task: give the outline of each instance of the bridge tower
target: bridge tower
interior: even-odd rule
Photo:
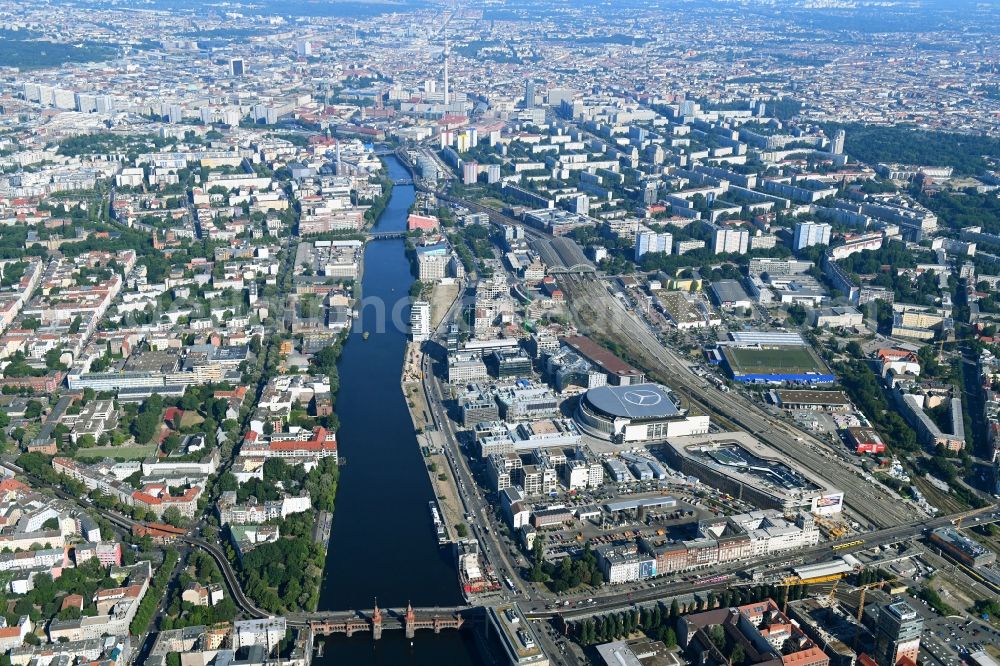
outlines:
[[[405,635],[407,639],[414,639],[416,628],[416,616],[414,611],[410,602],[408,601],[406,613],[404,621]]]
[[[383,621],[382,612],[378,606],[376,600],[372,618],[372,630],[373,640],[378,640],[382,637]]]

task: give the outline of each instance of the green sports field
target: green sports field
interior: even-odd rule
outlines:
[[[738,375],[753,374],[806,374],[811,373],[826,374],[830,372],[825,364],[809,346],[789,346],[756,348],[728,347],[721,348],[726,360],[733,372]]]

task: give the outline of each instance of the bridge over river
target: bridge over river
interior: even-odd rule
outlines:
[[[381,608],[376,605],[373,610],[322,612],[290,614],[285,617],[290,624],[301,626],[309,626],[317,636],[326,636],[334,634],[344,634],[349,637],[356,633],[370,632],[374,640],[380,639],[384,630],[403,630],[406,637],[412,639],[418,630],[431,630],[436,634],[445,629],[459,629],[467,622],[483,614],[483,609],[476,607],[452,607],[414,608],[409,605],[404,609]]]
[[[378,231],[376,232],[370,232],[365,236],[370,240],[400,239],[406,238],[406,231]]]

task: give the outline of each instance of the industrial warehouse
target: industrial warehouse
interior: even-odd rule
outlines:
[[[775,509],[788,513],[802,511],[824,515],[838,514],[842,509],[844,494],[746,433],[732,432],[707,435],[693,435],[668,439],[666,446],[660,448],[670,464],[684,473],[692,475],[702,481],[764,509]]]
[[[588,390],[580,399],[574,418],[581,430],[594,437],[620,444],[661,440],[666,438],[707,433],[709,429],[709,416],[690,416],[678,406],[676,396],[666,387],[658,384],[646,383],[628,386],[606,386]]]

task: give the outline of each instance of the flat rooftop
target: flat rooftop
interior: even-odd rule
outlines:
[[[850,404],[849,397],[842,391],[822,391],[806,390],[778,389],[773,392],[779,399],[781,403],[794,404],[799,404],[823,406],[846,406]]]
[[[677,505],[677,500],[670,496],[626,500],[606,503],[605,506],[609,511],[614,512],[633,510],[642,507],[648,508],[667,507],[673,507]]]
[[[613,353],[587,337],[578,335],[564,337],[560,339],[562,343],[570,347],[585,358],[597,365],[607,373],[619,376],[641,376],[642,372],[620,359]]]
[[[548,664],[548,659],[540,646],[532,628],[516,604],[491,607],[488,612],[493,623],[498,632],[506,650],[514,663],[519,664]]]
[[[790,498],[814,497],[842,492],[794,461],[747,433],[740,432],[717,433],[668,438],[667,444],[677,455],[700,464],[752,487],[762,489],[774,495]]]
[[[713,282],[711,288],[720,303],[749,301],[750,297],[738,280],[725,279]]]

